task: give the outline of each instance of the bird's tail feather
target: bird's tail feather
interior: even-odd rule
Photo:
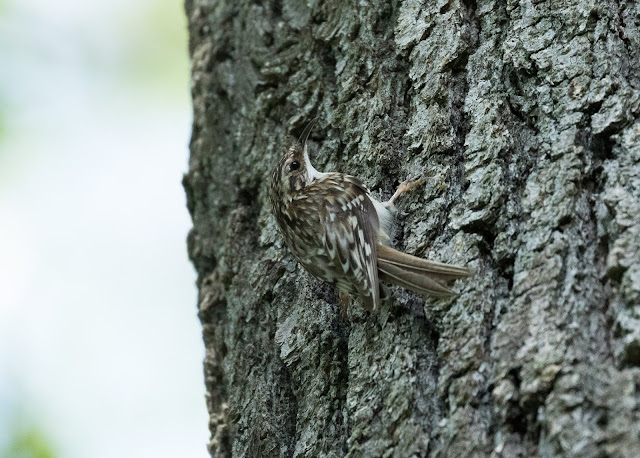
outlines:
[[[448,283],[456,279],[471,276],[472,272],[466,267],[459,267],[420,258],[404,253],[387,246],[377,245],[377,252],[379,277],[380,281],[398,285],[418,293],[441,297],[451,297],[454,293],[447,287]]]

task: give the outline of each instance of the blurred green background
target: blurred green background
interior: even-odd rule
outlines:
[[[187,163],[191,117],[186,22],[181,1],[160,1],[0,0],[0,457],[206,457],[207,426],[202,369],[203,348],[196,313],[195,275],[186,255],[185,239],[190,223],[180,182]]]

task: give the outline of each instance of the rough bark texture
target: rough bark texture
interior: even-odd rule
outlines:
[[[199,306],[207,352],[205,363],[212,456],[404,457],[417,456],[640,456],[640,3],[636,1],[554,0],[541,1],[377,0],[352,1],[286,0],[251,1],[187,0],[192,56],[194,120],[189,171],[183,180],[194,225],[189,237],[189,253],[198,272]],[[385,199],[405,177],[429,177],[425,186],[400,200],[394,245],[412,254],[473,266],[476,277],[455,284],[460,296],[448,301],[428,300],[396,288],[380,314],[368,315],[354,302],[347,322],[341,320],[335,289],[311,277],[288,255],[267,204],[267,176],[279,156],[313,116],[320,116],[309,143],[316,168],[354,173]]]

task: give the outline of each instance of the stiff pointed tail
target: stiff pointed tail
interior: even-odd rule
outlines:
[[[395,284],[418,293],[439,297],[449,297],[455,294],[449,289],[448,284],[455,279],[472,276],[472,271],[465,267],[459,267],[420,258],[404,253],[387,246],[378,245],[377,250],[379,278],[381,282]]]

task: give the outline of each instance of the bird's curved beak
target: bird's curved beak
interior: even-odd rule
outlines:
[[[310,121],[304,129],[298,140],[299,144],[306,148],[306,143],[310,133],[313,127],[317,122],[319,117],[315,117]]]

